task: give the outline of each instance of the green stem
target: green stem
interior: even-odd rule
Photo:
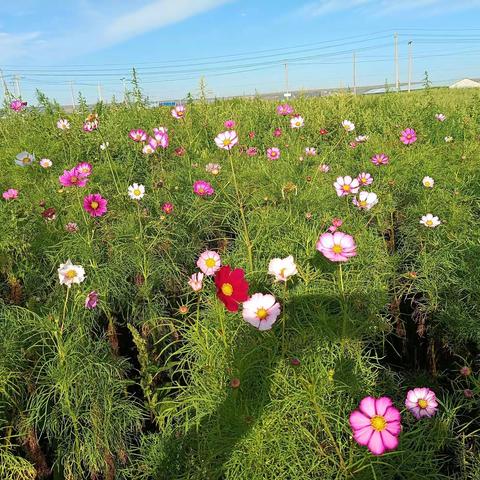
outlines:
[[[65,320],[66,318],[67,307],[69,296],[70,288],[72,287],[67,287],[67,290],[64,302],[63,310],[60,327],[60,332],[63,332]]]
[[[98,129],[102,142],[106,147],[104,152],[106,153],[107,159],[111,173],[114,183],[118,195],[122,195],[121,194],[114,171],[113,166],[113,160],[111,156],[109,151],[109,147],[107,146],[106,145],[106,142],[100,130],[101,129]]]
[[[347,320],[347,316],[345,310],[345,295],[343,278],[343,274],[342,263],[339,263],[339,267],[338,271],[339,277],[339,287],[341,298],[342,323],[342,339],[344,339],[346,335]]]

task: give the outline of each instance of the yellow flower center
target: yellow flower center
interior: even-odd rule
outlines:
[[[257,310],[256,315],[260,320],[264,320],[268,315],[268,313],[266,309],[262,307]]]
[[[412,135],[411,134],[407,134],[406,137],[407,139],[411,139],[412,137]]]
[[[430,187],[431,185],[432,184],[428,181],[425,181],[424,186],[426,187]]]
[[[301,123],[302,122],[298,121],[294,124],[297,126],[301,126]]]
[[[78,177],[76,176],[72,176],[70,179],[71,183],[77,183],[78,181]]]
[[[231,140],[227,138],[223,140],[223,145],[226,146],[230,145],[231,144]]]
[[[27,156],[25,157],[23,157],[22,162],[22,163],[26,165],[27,163],[28,165],[31,161],[29,157]]]
[[[90,205],[92,209],[97,209],[99,207],[99,203],[95,201],[92,201]]]
[[[350,185],[343,185],[343,187],[342,187],[344,191],[350,191],[351,188]]]
[[[426,225],[430,226],[433,225],[433,221],[431,220],[427,220],[426,223]]]
[[[343,253],[342,252],[343,250],[341,246],[342,245],[336,244],[332,247],[332,251],[337,254]]]
[[[216,264],[216,263],[215,259],[211,258],[207,258],[205,262],[205,265],[209,268],[213,268]],[[227,285],[229,284],[224,284]]]
[[[133,192],[134,196],[139,196],[141,195],[141,191],[139,189],[135,189]]]
[[[367,205],[367,203],[364,199],[364,201],[359,201],[359,206],[364,207],[368,206]]]
[[[285,278],[285,272],[286,268],[282,268],[279,273],[279,277],[280,276],[283,278]]]
[[[72,270],[68,270],[65,274],[65,277],[70,280],[75,278],[77,276],[77,272],[73,269],[70,269]]]
[[[229,283],[224,283],[221,288],[222,293],[227,296],[231,296],[233,293],[233,286]]]
[[[384,430],[388,424],[383,416],[374,416],[371,420],[370,422],[373,429],[380,432]]]
[[[428,403],[425,399],[421,399],[419,400],[418,401],[418,406],[422,409],[423,409],[427,408],[428,404]]]

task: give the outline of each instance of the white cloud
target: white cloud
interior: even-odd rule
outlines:
[[[7,63],[26,55],[32,47],[41,46],[43,43],[40,38],[40,32],[35,32],[14,34],[5,32],[0,32],[0,63]]]

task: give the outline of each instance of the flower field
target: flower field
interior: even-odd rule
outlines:
[[[2,148],[0,270],[0,479],[128,480],[415,479],[480,479],[480,226],[480,95],[473,91],[426,90],[414,93],[371,96],[338,95],[325,98],[297,98],[287,105],[264,100],[190,101],[175,107],[148,108],[139,94],[132,104],[82,105],[72,115],[42,96],[40,109],[16,100],[4,108],[0,126]]]

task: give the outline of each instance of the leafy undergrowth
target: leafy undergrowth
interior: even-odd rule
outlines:
[[[1,201],[0,276],[0,478],[5,479],[203,479],[474,479],[480,476],[478,429],[479,397],[480,293],[480,172],[479,165],[480,105],[478,93],[431,90],[409,94],[357,97],[346,95],[317,99],[296,99],[291,105],[306,119],[303,128],[291,130],[289,119],[275,114],[275,104],[259,99],[187,103],[185,119],[173,119],[168,108],[146,108],[140,99],[133,105],[96,105],[100,126],[91,133],[81,131],[87,108],[69,116],[42,98],[44,108],[8,114],[0,121],[2,152],[2,190],[18,189],[18,199]],[[229,313],[216,297],[214,284],[209,277],[198,294],[187,283],[199,255],[207,249],[220,253],[223,264],[245,269],[251,292],[272,293],[283,309],[272,329],[261,333],[243,320],[241,313]],[[348,418],[366,395],[391,397],[403,414],[399,448],[376,457],[354,442]],[[340,268],[316,251],[317,238],[330,227],[333,218],[342,218],[341,230],[354,237],[358,253]],[[364,212],[352,205],[351,196],[339,199],[332,184],[338,176],[356,175],[368,171],[375,180],[367,189],[378,194],[379,203]],[[440,404],[436,416],[418,421],[403,407],[408,389],[424,385],[435,391]],[[136,127],[150,132],[161,125],[168,128],[170,147],[148,156],[127,134]],[[286,283],[274,282],[267,269],[271,258],[293,256],[299,272]],[[61,188],[58,176],[84,161],[94,166],[86,187]],[[85,269],[86,280],[69,288],[59,284],[57,270],[68,259]],[[229,152],[217,148],[213,140],[228,119],[234,119],[240,143]],[[82,207],[84,195],[98,192],[109,201],[107,214],[92,219]],[[194,195],[192,186],[196,180],[209,180],[216,192],[211,198]],[[36,154],[35,164],[22,168],[13,161],[22,150]],[[145,186],[146,195],[139,202],[128,197],[127,188],[135,182]],[[414,127],[419,139],[408,147],[399,141],[400,131]],[[443,222],[436,228],[427,228],[418,222],[431,212]],[[99,293],[96,309],[85,309],[85,296],[93,290]],[[369,158],[384,151],[390,158],[388,165],[374,166]],[[265,151],[274,146],[282,151],[279,160],[268,161]],[[356,123],[355,133],[345,133],[340,124],[346,118]],[[62,132],[55,124],[59,118],[69,118],[71,128]],[[216,177],[204,169],[209,162],[222,167]],[[356,134],[369,135],[368,141],[351,147]],[[434,177],[434,188],[423,188],[422,178]],[[52,168],[40,168],[40,158],[52,159]],[[316,147],[317,156],[305,156],[305,147]],[[251,158],[244,151],[255,146],[259,153]],[[448,117],[443,123],[434,119],[439,111]],[[66,231],[67,223],[76,223],[78,231]],[[329,172],[318,171],[321,164],[329,164]],[[273,136],[274,128],[282,128],[282,136]],[[173,203],[172,213],[161,207]]]

